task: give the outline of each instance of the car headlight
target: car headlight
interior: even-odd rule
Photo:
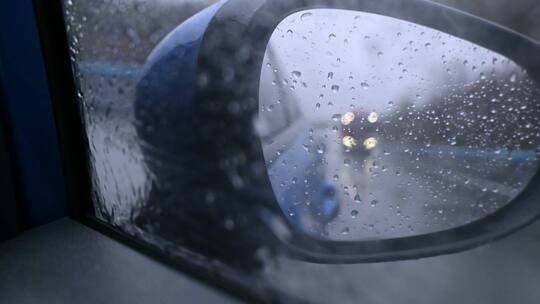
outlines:
[[[346,126],[347,125],[351,124],[353,122],[355,118],[355,114],[352,112],[346,112],[341,118],[341,123]]]
[[[357,144],[356,139],[351,136],[344,136],[342,140],[343,145],[349,148],[352,148],[358,145]]]
[[[372,123],[376,123],[378,121],[378,117],[379,117],[377,113],[375,112],[371,112],[368,117],[368,119],[367,117],[368,122]]]
[[[370,138],[365,139],[363,143],[364,147],[368,150],[374,149],[377,145],[378,142],[376,138],[372,137],[368,137]]]

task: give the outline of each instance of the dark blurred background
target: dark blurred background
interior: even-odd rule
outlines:
[[[210,0],[94,0],[92,1],[73,1],[73,16],[81,25],[80,38],[84,41],[80,59],[107,60],[126,62],[142,62],[157,43],[172,29],[195,13],[217,1]],[[436,2],[456,8],[506,26],[537,40],[540,40],[540,7],[537,0],[436,0]]]
[[[436,0],[432,2],[444,4],[503,25],[540,41],[540,7],[538,0]]]

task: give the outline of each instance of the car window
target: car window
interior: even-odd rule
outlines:
[[[137,136],[134,103],[137,85],[145,63],[152,51],[160,41],[180,24],[193,15],[217,1],[163,1],[64,1],[65,15],[77,81],[79,89],[80,104],[88,137],[93,175],[94,192],[98,216],[116,225],[120,225],[133,216],[132,211],[133,207],[144,203],[148,195],[151,176],[142,159],[140,143]]]
[[[522,191],[538,169],[538,90],[525,70],[510,59],[463,40],[429,28],[378,15],[338,10],[314,10],[297,12],[283,19],[274,31],[259,70],[258,116],[249,118],[257,132],[264,157],[264,167],[245,165],[268,178],[277,206],[246,205],[237,202],[266,194],[229,167],[250,162],[244,155],[234,155],[225,161],[206,164],[203,152],[214,150],[226,153],[229,146],[218,137],[203,142],[205,123],[194,119],[194,87],[213,87],[203,75],[197,78],[197,56],[208,22],[226,1],[208,0],[63,0],[64,12],[80,109],[88,139],[95,217],[175,259],[185,260],[257,294],[262,300],[287,302],[299,300],[316,303],[375,303],[412,302],[473,303],[480,302],[506,303],[517,297],[530,304],[540,295],[533,286],[540,285],[538,225],[498,243],[467,252],[418,260],[359,264],[320,264],[307,262],[273,251],[273,242],[289,238],[292,229],[316,239],[342,241],[387,239],[440,231],[473,222],[505,206]],[[529,1],[442,1],[437,1],[503,24],[533,38],[539,38],[538,6]],[[218,170],[226,172],[226,193],[207,186]],[[225,114],[205,118],[219,123],[223,129],[229,125]],[[241,105],[232,102],[225,111],[241,113]],[[247,188],[252,196],[234,196]],[[235,78],[226,68],[221,78]],[[232,196],[228,204],[222,204],[225,193]],[[235,130],[240,139],[244,130]],[[276,209],[284,217],[275,217]]]

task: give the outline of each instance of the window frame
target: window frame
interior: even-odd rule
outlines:
[[[17,197],[16,190],[15,176],[12,164],[14,160],[12,151],[10,151],[9,138],[7,130],[7,116],[4,108],[5,100],[2,88],[0,85],[0,203],[0,242],[15,236],[22,230],[21,219]]]
[[[42,54],[32,1],[0,2],[0,108],[4,140],[5,157],[7,164],[4,172],[8,188],[0,201],[5,208],[2,212],[12,226],[10,235],[44,224],[66,215],[67,203],[54,121]]]

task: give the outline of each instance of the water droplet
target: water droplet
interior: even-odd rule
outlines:
[[[361,201],[360,195],[357,193],[354,197],[354,201],[358,203],[362,202]]]
[[[357,217],[359,212],[356,210],[352,210],[351,212],[351,216],[352,218],[356,218]]]
[[[361,85],[362,89],[366,90],[370,87],[368,83],[366,82],[361,82]]]
[[[349,233],[349,227],[345,227],[341,232],[341,234],[346,235]]]
[[[225,229],[229,230],[229,231],[234,229],[235,225],[234,220],[233,220],[229,218],[225,220],[224,225]]]
[[[300,78],[302,75],[303,74],[299,71],[293,71],[292,73],[293,77],[298,78]]]
[[[373,207],[375,207],[379,202],[379,201],[375,199],[371,201],[370,205]]]
[[[341,118],[341,114],[335,114],[332,116],[332,120],[335,121],[339,121]]]
[[[331,90],[333,90],[331,91],[335,93],[339,92],[340,87],[338,86],[340,85],[332,85]]]
[[[509,80],[511,81],[509,82],[515,82],[517,78],[516,74],[514,73],[512,73]]]
[[[328,80],[332,80],[334,76],[334,73],[333,72],[329,72],[328,75]]]
[[[307,12],[301,15],[301,20],[304,21],[310,18],[313,14],[309,12]]]

